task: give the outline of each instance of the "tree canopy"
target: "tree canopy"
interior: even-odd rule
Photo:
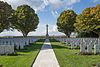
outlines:
[[[78,22],[74,24],[74,25],[76,29],[76,31],[81,32],[79,33],[84,32],[93,32],[99,35],[100,38],[100,4],[95,7],[91,7],[84,9],[82,13],[76,17],[76,22]]]
[[[57,27],[59,32],[64,32],[62,33],[67,34],[65,35],[69,37],[72,31],[73,33],[74,29],[74,26],[73,25],[75,22],[77,14],[72,10],[66,10],[68,11],[64,11],[62,12],[57,20]]]
[[[6,2],[0,1],[0,31],[1,33],[4,29],[8,29],[9,27],[9,18],[11,17],[12,11],[12,7]]]
[[[18,31],[22,32],[22,33],[25,38],[27,36],[29,32],[34,31],[36,30],[34,29],[36,29],[39,22],[39,19],[37,15],[34,10],[34,8],[33,10],[30,6],[26,5],[20,5],[22,6],[18,6],[17,9],[16,11],[15,9],[12,19],[12,24],[13,28],[17,29]]]
[[[99,37],[97,34],[91,31],[92,32],[82,32],[77,35],[77,37]]]

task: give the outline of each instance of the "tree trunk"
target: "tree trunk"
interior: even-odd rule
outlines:
[[[68,36],[69,39],[70,37],[70,35],[66,35]]]
[[[23,37],[27,37],[28,33],[25,33],[24,31],[23,36]]]
[[[100,39],[100,34],[98,34],[99,36]]]
[[[70,34],[68,33],[65,35],[69,38],[70,38]]]
[[[98,32],[92,31],[97,34],[98,34],[98,35],[100,39],[100,32]]]

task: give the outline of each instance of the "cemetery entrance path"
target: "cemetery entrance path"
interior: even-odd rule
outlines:
[[[49,41],[49,39],[46,39],[37,57],[32,67],[60,67],[55,55],[55,54]]]

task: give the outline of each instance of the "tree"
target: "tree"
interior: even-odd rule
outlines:
[[[33,10],[30,6],[26,5],[20,5],[22,6],[18,6],[17,9],[16,11],[15,9],[12,19],[12,25],[13,27],[12,28],[16,29],[21,32],[22,32],[23,36],[26,37],[27,36],[29,32],[34,31],[36,30],[34,29],[36,29],[39,22],[39,19],[37,15],[34,10],[34,8]]]
[[[73,33],[74,29],[74,26],[73,25],[75,22],[77,14],[73,11],[71,10],[66,10],[68,11],[64,11],[62,12],[57,20],[57,27],[59,32],[64,32],[62,33],[67,34],[65,35],[69,37],[72,31]]]
[[[84,9],[85,10],[81,13],[83,14],[81,14],[76,17],[76,22],[78,22],[74,24],[74,25],[76,29],[76,31],[78,31],[80,33],[85,32],[90,33],[88,32],[93,32],[99,35],[100,38],[100,5],[99,5],[95,7],[91,7]]]
[[[76,36],[79,37],[98,37],[98,35],[96,33],[92,32],[84,32],[80,33]]]
[[[9,23],[10,25],[9,19],[12,13],[12,7],[6,2],[0,1],[0,31],[1,33],[4,29],[8,29],[9,27]]]

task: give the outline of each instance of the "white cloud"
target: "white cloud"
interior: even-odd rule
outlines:
[[[94,3],[99,2],[100,0],[93,0]]]
[[[57,35],[55,36],[60,35],[65,35],[63,33],[59,32],[58,33],[57,26],[55,25],[49,25],[49,35]]]
[[[66,9],[71,10],[72,10],[72,6],[71,6]]]
[[[49,5],[51,9],[57,9],[64,8],[70,6],[75,3],[80,2],[80,0],[2,0],[0,1],[5,1],[12,5],[12,6],[15,10],[17,7],[18,6],[24,4],[25,4],[29,5],[37,11],[39,10],[43,10],[45,7]]]
[[[60,9],[65,9],[63,10],[72,9],[72,5],[75,3],[80,2],[80,0],[49,0],[49,5],[51,5],[50,9],[52,14],[56,19],[59,15],[57,11]]]
[[[66,9],[65,10],[70,8],[74,3],[80,2],[80,0],[2,0],[0,1],[5,1],[9,3],[11,5],[12,5],[13,10],[14,9],[18,8],[16,7],[20,5],[26,4],[30,6],[37,12],[37,11],[41,11],[45,10],[46,5],[47,6],[50,6],[50,10],[53,16],[57,18],[57,16],[58,16],[56,11],[62,8]],[[94,0],[95,3],[97,0]],[[71,7],[71,9],[72,9],[72,8]]]
[[[46,24],[39,24],[39,25],[35,32],[31,32],[27,35],[30,36],[45,36],[46,34]],[[12,31],[10,31],[4,30],[4,31],[0,33],[0,36],[22,36],[22,33],[16,30]],[[49,32],[49,35],[65,35],[62,33],[58,32],[57,27],[56,25],[49,25],[49,30],[48,28]]]
[[[22,33],[17,31],[18,30],[10,31],[4,30],[4,31],[0,33],[0,36],[22,36]]]
[[[56,19],[59,15],[57,11],[51,11],[52,14]]]
[[[41,10],[45,8],[46,4],[45,5],[44,1],[40,0],[0,0],[3,1],[7,2],[12,5],[13,9],[14,9],[18,8],[16,7],[20,5],[26,4],[30,6],[34,9],[35,9],[35,11]]]
[[[52,8],[58,9],[67,7],[73,5],[75,3],[80,2],[80,0],[49,0],[50,3]]]
[[[41,35],[45,36],[46,34],[46,24],[39,24],[38,28],[37,28],[36,32],[31,32],[28,34],[29,36],[38,35],[40,36]],[[49,25],[48,27],[49,35],[65,35],[62,33],[58,32],[57,27],[56,25]]]
[[[49,4],[48,0],[43,0],[45,5],[48,5]]]

